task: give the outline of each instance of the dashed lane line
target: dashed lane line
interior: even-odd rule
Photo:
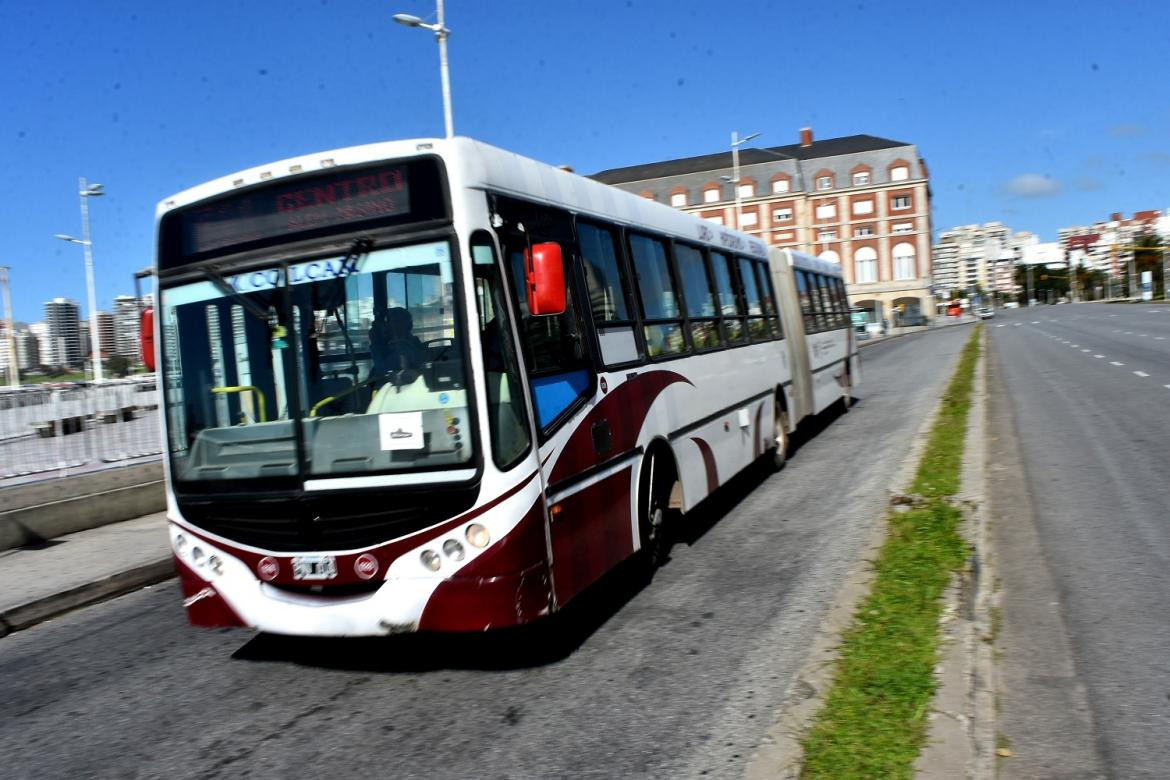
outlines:
[[[1138,370],[1136,370],[1132,372],[1132,373],[1140,377],[1147,377],[1150,375],[1145,372]]]
[[[1104,355],[1100,354],[1094,354],[1093,357],[1097,359],[1101,359],[1105,357]]]
[[[1110,365],[1117,366],[1124,366],[1125,364],[1121,362],[1116,361],[1112,361],[1111,360]]]
[[[1086,349],[1082,349],[1080,350],[1084,353],[1087,353],[1091,351],[1092,350]]]

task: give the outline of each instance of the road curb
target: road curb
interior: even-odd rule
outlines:
[[[42,598],[0,611],[0,637],[31,627],[41,622],[79,608],[92,605],[174,577],[175,573],[173,560],[169,557],[140,566]]]
[[[966,432],[959,493],[956,497],[964,516],[960,531],[972,551],[965,570],[955,575],[945,593],[940,625],[942,639],[936,677],[939,684],[931,703],[927,743],[915,763],[915,776],[929,780],[962,777],[981,779],[995,777],[995,674],[993,646],[995,628],[992,617],[995,606],[995,562],[991,553],[990,528],[987,498],[988,362],[988,334],[985,329],[980,337],[981,354],[977,365]]]
[[[889,532],[888,520],[895,497],[910,493],[919,463],[925,451],[931,430],[940,414],[947,387],[945,382],[930,411],[924,417],[890,485],[890,502],[885,513],[876,521],[853,566],[844,580],[820,625],[806,660],[785,692],[783,702],[774,715],[774,721],[749,761],[744,774],[745,780],[789,780],[799,776],[803,758],[801,741],[822,708],[832,684],[844,632],[853,625],[853,618],[859,604],[870,591],[876,574],[873,564]],[[961,356],[961,349],[956,355],[947,375],[951,375]]]

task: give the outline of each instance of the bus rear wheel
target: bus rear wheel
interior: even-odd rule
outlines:
[[[774,408],[773,428],[774,426],[773,445],[769,457],[770,464],[773,470],[779,471],[786,465],[789,443],[787,414],[777,402]]]
[[[670,544],[668,538],[671,518],[675,511],[670,508],[670,498],[676,479],[672,461],[661,452],[652,452],[645,465],[640,493],[639,530],[642,556],[652,571],[667,561]]]

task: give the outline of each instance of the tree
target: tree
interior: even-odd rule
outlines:
[[[111,355],[105,362],[107,369],[113,374],[118,377],[125,377],[128,373],[131,366],[131,361],[123,355]]]
[[[1134,260],[1133,265],[1136,276],[1136,281],[1140,282],[1144,271],[1150,271],[1153,279],[1154,297],[1164,297],[1162,273],[1162,250],[1158,247],[1167,246],[1166,241],[1152,231],[1139,235],[1134,241],[1133,246]],[[1123,272],[1128,274],[1128,268]]]

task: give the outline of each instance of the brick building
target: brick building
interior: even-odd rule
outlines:
[[[765,148],[742,148],[739,153],[739,219],[737,215],[731,151],[602,171],[591,178],[695,214],[715,223],[736,227],[772,245],[804,251],[842,265],[851,304],[869,311],[872,320],[888,318],[892,307],[897,307],[905,320],[934,311],[930,293],[931,265],[931,198],[928,170],[915,145],[863,134],[815,142],[810,128],[803,128],[798,144]]]

